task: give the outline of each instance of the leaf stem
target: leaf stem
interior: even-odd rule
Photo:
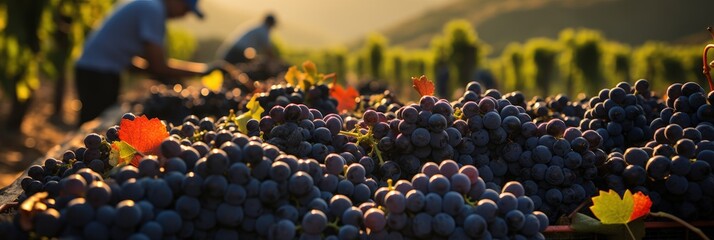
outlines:
[[[665,212],[651,212],[649,213],[651,216],[667,218],[669,219],[677,222],[688,228],[691,231],[695,233],[705,240],[710,240],[700,229],[694,226],[675,216]]]
[[[633,233],[629,227],[628,223],[626,223],[624,224],[629,233],[633,240],[637,240],[637,239],[634,235]]]

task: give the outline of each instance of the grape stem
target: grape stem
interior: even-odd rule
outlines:
[[[707,58],[707,56],[708,50],[714,48],[714,44],[707,44],[704,49],[703,52],[702,57],[703,69],[703,73],[706,77],[710,87],[710,91],[714,91],[714,83],[710,74],[710,71],[712,67],[710,63],[708,63]],[[713,27],[708,27],[707,29],[714,40],[714,32],[712,28]]]
[[[378,144],[378,140],[374,138],[373,129],[370,127],[367,134],[363,134],[356,128],[352,131],[340,131],[340,134],[357,138],[357,145],[360,145],[360,143],[364,142],[371,146],[370,156],[372,156],[376,154],[379,161],[379,165],[383,164],[383,159],[380,151],[377,146]]]
[[[649,214],[650,216],[667,218],[669,219],[677,222],[688,228],[691,231],[695,233],[700,237],[705,240],[710,240],[700,229],[675,216],[671,214],[664,212],[650,212]]]

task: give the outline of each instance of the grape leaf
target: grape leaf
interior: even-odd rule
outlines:
[[[435,90],[434,82],[430,80],[424,75],[423,74],[420,78],[412,77],[413,86],[421,96],[429,95],[433,95]]]
[[[201,78],[201,81],[204,86],[210,90],[214,92],[219,92],[221,89],[223,84],[224,78],[223,73],[219,70],[213,70],[210,74],[206,75]]]
[[[315,79],[319,79],[316,65],[311,61],[308,60],[308,61],[303,62],[302,66],[309,78],[311,78],[313,84]]]
[[[298,86],[304,77],[304,74],[298,70],[296,66],[291,66],[286,73],[284,77],[287,82],[288,83],[294,87],[298,87]]]
[[[112,143],[112,151],[109,163],[113,166],[116,166],[120,164],[131,164],[138,167],[138,159],[135,165],[134,160],[137,156],[141,157],[140,153],[133,147],[124,141],[116,141]]]
[[[150,120],[145,116],[143,115],[135,118],[134,120],[122,119],[120,123],[119,138],[121,140],[132,146],[138,152],[145,154],[149,154],[158,155],[159,151],[159,147],[162,141],[169,136],[166,126],[157,118],[153,118]]]
[[[635,201],[632,193],[628,189],[624,194],[622,198],[620,198],[619,194],[612,190],[608,190],[610,192],[600,191],[600,195],[592,198],[593,204],[590,208],[595,216],[604,224],[626,223],[633,219],[632,216],[638,218],[649,212],[648,201],[650,206],[649,198],[643,195],[645,197],[638,197],[638,213],[633,214],[635,206]]]
[[[335,98],[338,102],[337,109],[340,112],[345,111],[354,110],[356,106],[355,98],[359,96],[359,94],[355,88],[351,86],[344,88],[336,83],[332,85],[330,92],[331,97]]]
[[[247,134],[248,133],[247,128],[247,122],[251,119],[260,120],[262,116],[261,116],[264,110],[257,100],[258,95],[254,94],[250,101],[245,105],[248,110],[236,118],[240,132]]]
[[[648,214],[652,205],[652,202],[649,197],[641,192],[638,192],[633,195],[633,200],[634,202],[632,215],[631,215],[629,220],[632,221]]]

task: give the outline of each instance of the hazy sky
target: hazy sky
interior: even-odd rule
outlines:
[[[177,21],[177,25],[187,28],[200,36],[213,35],[228,35],[236,29],[246,28],[262,18],[266,12],[274,12],[279,23],[278,33],[285,38],[304,38],[299,41],[309,41],[310,37],[316,38],[316,46],[330,42],[343,42],[352,40],[369,32],[383,29],[398,22],[418,14],[431,7],[450,2],[455,0],[339,0],[335,1],[323,0],[254,0],[250,1],[242,0],[201,0],[198,5],[204,9],[206,17],[203,21],[197,21],[192,17],[185,20]]]

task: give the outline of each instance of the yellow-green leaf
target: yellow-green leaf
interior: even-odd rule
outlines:
[[[245,105],[248,110],[236,118],[236,120],[238,123],[239,130],[243,133],[248,133],[247,128],[247,122],[251,119],[260,120],[264,111],[257,100],[257,95],[253,95],[252,99]]]
[[[619,194],[612,190],[608,190],[610,192],[600,191],[600,195],[592,198],[593,204],[590,208],[594,215],[604,224],[627,223],[629,221],[633,211],[634,201],[632,193],[628,190],[627,190],[622,198],[620,198]]]
[[[313,62],[308,60],[309,61],[306,61],[302,64],[303,68],[308,75],[314,79],[315,77],[316,79],[318,74],[316,66]]]
[[[138,152],[137,150],[126,142],[124,141],[115,141],[112,145],[112,151],[114,154],[112,155],[116,157],[116,160],[111,160],[110,163],[114,162],[116,163],[112,166],[115,166],[119,164],[128,164],[132,161],[134,157]]]
[[[294,87],[297,87],[299,83],[302,80],[300,80],[302,73],[298,70],[296,66],[291,66],[286,73],[284,77],[286,81]]]
[[[201,78],[201,81],[204,86],[210,90],[214,92],[219,92],[221,89],[223,84],[224,78],[223,73],[219,70],[214,70],[209,74]]]

